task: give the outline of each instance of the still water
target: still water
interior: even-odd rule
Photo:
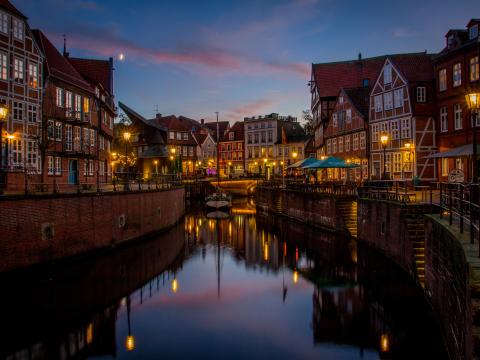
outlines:
[[[441,359],[446,357],[440,334],[421,294],[402,272],[385,259],[348,238],[307,228],[299,224],[256,214],[252,200],[244,200],[235,204],[229,219],[209,219],[200,207],[191,206],[183,222],[166,233],[153,239],[87,258],[1,279],[2,296],[0,300],[2,315],[0,359],[169,359],[180,358],[241,359],[372,359],[387,358],[410,359]]]

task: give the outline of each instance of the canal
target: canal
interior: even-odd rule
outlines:
[[[0,301],[2,316],[0,358],[11,359],[188,359],[192,358],[253,359],[380,359],[447,358],[439,329],[421,292],[402,271],[378,254],[348,238],[306,227],[298,223],[257,214],[252,199],[235,202],[229,219],[210,219],[200,206],[191,205],[184,220],[169,231],[157,237],[96,255],[1,277],[2,295]]]

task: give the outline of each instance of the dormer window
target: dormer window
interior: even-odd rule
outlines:
[[[383,73],[384,80],[384,84],[390,84],[392,81],[392,68],[391,64],[386,64],[384,68],[384,75]]]
[[[478,24],[475,24],[469,28],[469,39],[471,40],[478,37]]]
[[[24,24],[22,20],[17,19],[13,19],[13,34],[15,39],[22,40],[23,42],[24,36]]]
[[[447,39],[447,46],[449,49],[454,47],[455,42],[455,38],[453,34],[451,35],[449,35]]]
[[[234,140],[234,134],[235,133],[231,132],[229,134],[229,139],[230,141]]]
[[[8,34],[8,17],[6,13],[2,12],[0,12],[0,31],[6,34]]]

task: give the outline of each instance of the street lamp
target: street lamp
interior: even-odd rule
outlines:
[[[5,183],[5,179],[3,169],[3,146],[2,148],[3,141],[2,137],[3,133],[3,124],[7,118],[8,114],[8,109],[7,105],[3,104],[0,104],[0,195],[3,194],[3,190]]]
[[[125,168],[128,169],[127,167],[128,163],[128,143],[131,137],[131,133],[127,131],[123,133],[123,137],[125,144]],[[126,180],[124,186],[124,190],[126,191],[130,190],[129,185],[129,174],[127,170]]]
[[[294,159],[296,159],[298,155],[298,153],[297,152],[293,152],[292,155]]]
[[[473,137],[472,144],[473,148],[472,157],[473,161],[472,166],[472,182],[477,182],[478,171],[477,166],[477,148],[476,133],[478,112],[480,108],[480,91],[475,93],[469,93],[465,95],[466,99],[467,105],[471,113],[472,119],[472,133]]]
[[[389,137],[387,134],[385,134],[380,137],[380,138],[383,149],[383,157],[384,163],[383,176],[383,180],[385,180],[387,179],[386,172],[386,148],[388,143]]]
[[[158,160],[154,160],[155,170],[155,176],[158,176]]]
[[[175,158],[177,156],[175,155],[176,153],[176,149],[175,147],[171,147],[170,150],[170,160],[172,160],[172,163]],[[176,174],[176,164],[172,164],[173,175],[174,174]]]

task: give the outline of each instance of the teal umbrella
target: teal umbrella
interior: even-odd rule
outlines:
[[[329,157],[323,160],[318,160],[315,162],[309,165],[302,167],[305,169],[312,169],[333,168],[355,168],[360,167],[360,165],[352,163],[348,163],[344,160],[339,158],[331,157]]]
[[[308,157],[295,163],[287,167],[290,168],[302,168],[308,165],[315,163],[318,160],[312,157]]]

